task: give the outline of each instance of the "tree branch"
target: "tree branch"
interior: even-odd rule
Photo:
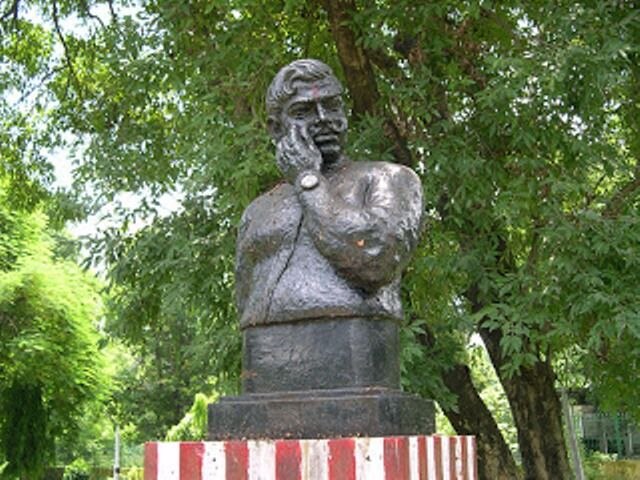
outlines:
[[[94,14],[90,11],[90,8],[87,1],[83,0],[82,2],[82,6],[86,15],[90,18],[99,23],[103,30],[105,28],[105,24],[100,17]]]
[[[13,2],[8,9],[4,12],[0,18],[0,21],[4,21],[12,17],[14,22],[18,20],[19,6],[20,0],[14,0]]]
[[[58,68],[54,68],[47,72],[40,80],[36,85],[24,92],[21,96],[15,103],[17,105],[21,104],[24,101],[29,97],[36,91],[40,89],[49,79],[53,77],[53,75],[59,73],[63,68],[59,66]]]
[[[66,40],[62,32],[60,25],[60,21],[58,11],[58,5],[56,0],[52,0],[52,15],[54,23],[54,27],[57,35],[63,47],[64,55],[65,62],[69,70],[70,76],[74,80],[79,95],[80,93],[80,82],[76,74],[75,68],[74,68],[70,51]]]
[[[623,208],[627,200],[637,192],[640,188],[640,162],[637,162],[634,171],[633,178],[628,182],[611,197],[603,212],[603,217],[608,218],[614,218],[618,216]]]
[[[108,0],[108,5],[110,13],[112,17],[112,21],[115,23],[117,21],[117,17],[113,4],[113,0]]]
[[[387,53],[381,49],[364,49],[365,53],[372,63],[376,66],[382,71],[389,72],[394,75],[401,75],[402,73],[398,65],[397,60]]]
[[[600,176],[595,185],[592,191],[586,194],[585,197],[584,207],[585,209],[589,207],[597,195],[597,191],[599,187],[606,178],[607,176],[606,172]]]

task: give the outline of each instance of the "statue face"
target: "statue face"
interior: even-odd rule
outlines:
[[[282,114],[282,120],[284,128],[287,132],[292,126],[297,125],[312,139],[322,154],[324,165],[330,165],[339,161],[342,148],[342,144],[347,128],[347,120],[344,112],[340,87],[336,80],[331,78],[327,78],[312,82],[300,82],[294,85],[296,93],[283,105]]]

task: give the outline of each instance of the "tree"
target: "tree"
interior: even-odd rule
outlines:
[[[198,391],[232,393],[238,390],[238,374],[240,359],[240,340],[231,293],[233,260],[228,253],[233,251],[233,232],[224,211],[218,212],[208,196],[194,196],[183,199],[183,210],[156,221],[134,233],[124,242],[112,242],[108,262],[114,267],[110,274],[114,284],[108,326],[111,334],[123,339],[136,355],[137,360],[130,369],[121,373],[121,384],[126,386],[114,396],[123,421],[136,423],[141,440],[163,438],[168,428],[180,421]]]
[[[421,251],[407,275],[408,318],[405,375],[407,387],[437,398],[459,433],[478,433],[483,478],[515,478],[519,473],[469,373],[466,343],[473,332],[481,335],[508,398],[517,430],[526,479],[570,478],[556,384],[557,360],[571,353],[575,365],[610,407],[634,411],[623,399],[637,396],[638,382],[630,376],[638,362],[638,255],[639,127],[638,14],[630,2],[511,1],[494,4],[461,1],[413,2],[308,1],[264,2],[257,0],[179,4],[157,0],[144,3],[134,17],[116,3],[107,19],[95,20],[98,4],[67,2],[42,3],[42,17],[50,20],[49,34],[63,43],[63,56],[51,57],[49,87],[55,106],[50,113],[56,128],[75,132],[88,146],[77,166],[78,182],[93,184],[96,203],[112,200],[116,191],[142,191],[154,198],[176,188],[188,198],[210,197],[217,216],[198,216],[199,207],[188,203],[168,221],[154,215],[159,209],[150,200],[138,213],[154,221],[147,230],[130,233],[131,212],[124,212],[122,227],[104,232],[96,251],[105,254],[113,283],[128,285],[113,297],[119,307],[139,312],[126,328],[161,336],[175,318],[166,301],[178,285],[190,301],[178,307],[183,319],[198,318],[215,333],[209,338],[230,338],[233,310],[207,308],[230,300],[233,225],[248,202],[277,179],[264,126],[263,92],[278,67],[299,56],[316,56],[328,62],[345,82],[351,107],[351,156],[390,160],[409,165],[422,175],[430,214]],[[71,12],[86,20],[86,36],[62,30],[60,19]],[[180,248],[155,252],[149,238],[168,247],[174,234]],[[202,278],[216,278],[216,288],[201,289]],[[141,338],[115,328],[135,343]],[[159,259],[174,267],[156,270]]]
[[[50,235],[47,231],[46,217],[38,212],[31,213],[9,210],[2,201],[0,205],[0,259],[2,266],[0,270],[0,404],[0,459],[8,463],[2,474],[10,477],[39,478],[46,463],[53,457],[56,440],[73,435],[82,417],[91,404],[99,402],[106,386],[97,340],[95,325],[99,317],[98,285],[73,262],[55,256]]]

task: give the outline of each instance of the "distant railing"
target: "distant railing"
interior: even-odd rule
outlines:
[[[627,416],[620,414],[607,414],[599,412],[583,412],[578,408],[574,415],[577,435],[581,438],[586,449],[592,451],[598,451],[609,454],[616,454],[621,458],[640,456],[640,429]]]

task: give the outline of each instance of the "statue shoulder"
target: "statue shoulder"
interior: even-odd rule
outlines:
[[[254,247],[261,242],[268,242],[275,238],[280,238],[295,230],[301,214],[301,208],[297,199],[294,188],[289,183],[282,183],[253,200],[245,210],[238,225],[237,236],[237,251]],[[263,245],[264,249],[268,247]]]
[[[366,176],[373,179],[377,178],[384,179],[392,183],[398,183],[405,187],[417,187],[421,188],[421,180],[415,171],[403,165],[382,161],[358,161],[349,163],[348,168],[352,170],[353,174],[359,177]]]
[[[258,219],[263,220],[272,214],[282,209],[285,205],[290,203],[295,194],[293,187],[289,184],[284,182],[277,185],[267,192],[257,197],[247,206],[242,215],[240,222],[240,230],[254,219]]]

